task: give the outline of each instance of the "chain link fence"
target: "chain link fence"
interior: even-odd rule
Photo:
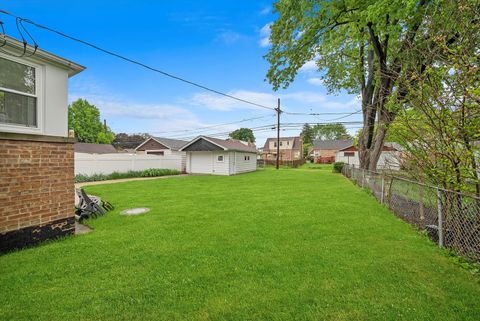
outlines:
[[[427,232],[430,238],[442,247],[452,249],[458,254],[480,262],[480,198],[432,186],[383,173],[360,169],[346,164],[342,170],[342,174],[350,179],[359,186],[370,191],[379,202],[386,205],[396,215],[405,221]]]
[[[302,165],[306,162],[303,158],[298,160],[280,160],[279,163],[280,166],[285,166],[295,168],[297,168]],[[257,159],[257,167],[261,168],[269,166],[275,166],[276,164],[276,160],[271,160]]]

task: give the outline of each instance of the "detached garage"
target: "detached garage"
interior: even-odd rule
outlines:
[[[237,140],[225,140],[203,136],[199,136],[181,148],[180,151],[184,151],[187,153],[186,166],[187,173],[198,174],[231,175],[247,172],[256,171],[256,159],[257,153],[255,145],[250,143]]]

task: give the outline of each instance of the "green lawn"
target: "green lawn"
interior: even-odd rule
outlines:
[[[312,169],[323,170],[332,171],[333,169],[333,164],[322,164],[312,163],[308,161],[307,162],[298,168],[303,169]]]
[[[89,193],[98,194],[116,205],[117,210],[104,217],[88,222],[96,230],[89,234],[65,239],[34,248],[0,256],[0,320],[295,320],[480,320],[480,279],[458,266],[423,235],[395,217],[372,197],[339,174],[326,170],[267,170],[231,177],[195,176],[93,186],[87,188]],[[133,217],[118,216],[118,211],[132,207],[151,207],[151,212],[143,216]]]

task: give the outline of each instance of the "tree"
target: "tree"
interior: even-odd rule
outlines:
[[[479,75],[480,65],[478,54],[480,39],[480,7],[469,6],[469,1],[459,0],[458,10],[451,13],[450,19],[455,22],[448,28],[463,37],[461,43],[443,44],[442,38],[434,39],[435,43],[414,54],[424,60],[437,61],[423,71],[412,74],[417,80],[415,85],[407,88],[408,104],[403,105],[390,131],[391,138],[401,144],[407,152],[406,167],[410,174],[417,179],[458,191],[473,193],[480,197],[479,161],[480,149],[478,142],[480,138],[480,79]],[[431,28],[443,29],[442,25],[432,24]]]
[[[252,130],[248,128],[240,128],[230,133],[229,136],[230,138],[239,140],[246,141],[254,143],[255,141],[255,137]]]
[[[123,148],[134,149],[147,139],[151,137],[151,135],[147,133],[130,134],[124,133],[119,133],[115,135],[115,140],[111,143],[117,148]]]
[[[267,78],[275,90],[288,87],[295,78],[297,72],[307,61],[314,60],[319,70],[323,71],[323,82],[330,92],[346,91],[353,94],[360,94],[362,99],[363,129],[359,142],[360,164],[362,168],[375,169],[380,156],[389,126],[394,120],[398,112],[399,105],[405,103],[408,88],[416,82],[416,78],[412,77],[412,72],[424,72],[428,66],[434,65],[435,60],[422,60],[410,54],[431,45],[436,46],[450,45],[458,41],[459,36],[450,25],[456,22],[449,19],[451,13],[459,10],[459,4],[454,0],[400,0],[392,1],[364,0],[339,1],[323,0],[314,1],[308,0],[278,0],[273,6],[279,17],[271,27],[271,48],[265,57],[271,65],[267,73]],[[441,25],[445,28],[431,29],[431,24]],[[473,7],[476,0],[463,0]],[[441,39],[441,45],[437,42],[433,43],[432,39]],[[374,132],[376,122],[378,126]]]
[[[325,140],[340,139],[351,139],[351,136],[348,134],[344,124],[335,123],[333,124],[319,124],[315,125],[313,129],[314,137],[317,139]]]
[[[314,136],[314,132],[311,126],[307,123],[305,123],[303,127],[302,131],[300,135],[303,139],[304,146],[305,145],[311,145],[313,142]]]
[[[100,119],[100,113],[98,108],[84,99],[79,99],[68,106],[68,118],[69,128],[75,130],[75,135],[79,142],[90,143],[94,143],[111,144],[115,137],[114,133],[107,127],[105,128]]]

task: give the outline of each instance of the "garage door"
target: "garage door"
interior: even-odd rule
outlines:
[[[212,174],[213,172],[213,156],[211,152],[192,152],[190,157],[191,173],[208,174]]]

